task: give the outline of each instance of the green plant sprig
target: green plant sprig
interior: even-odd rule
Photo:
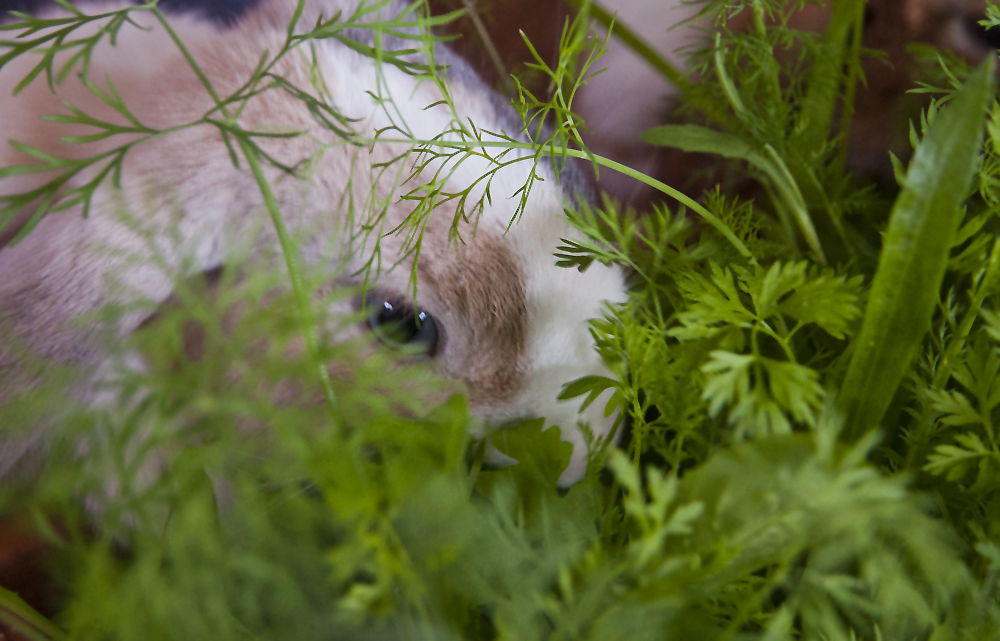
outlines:
[[[241,283],[226,270],[215,303],[194,285],[178,284],[180,306],[131,338],[151,365],[148,371],[125,370],[112,388],[126,403],[68,413],[67,432],[97,435],[82,466],[72,438],[54,445],[54,461],[32,493],[0,486],[0,504],[61,515],[66,533],[48,535],[66,557],[71,596],[58,624],[72,638],[313,639],[681,638],[770,640],[993,638],[1000,628],[996,602],[998,469],[996,372],[1000,334],[995,207],[991,199],[995,126],[977,167],[981,109],[991,94],[988,69],[969,79],[943,110],[938,102],[913,132],[919,155],[910,166],[886,235],[882,269],[842,258],[860,252],[858,237],[878,235],[889,208],[823,225],[824,211],[849,212],[857,183],[842,171],[843,139],[831,134],[836,108],[850,94],[859,41],[856,2],[837,19],[837,31],[816,40],[790,33],[778,3],[756,1],[753,31],[709,47],[712,72],[698,84],[730,117],[716,155],[748,161],[739,171],[770,183],[771,204],[740,201],[717,190],[674,211],[660,204],[650,214],[623,213],[609,200],[567,214],[584,236],[565,241],[553,260],[583,270],[596,261],[628,268],[630,299],[590,325],[610,374],[571,381],[561,395],[617,413],[616,427],[632,431],[626,454],[591,435],[588,477],[567,491],[556,486],[570,453],[558,430],[535,421],[488,436],[493,447],[519,462],[502,470],[483,465],[484,446],[471,446],[468,402],[458,395],[431,409],[421,396],[427,371],[393,368],[385,354],[320,333],[303,356],[288,358],[288,343],[314,327],[362,322],[362,318],[325,319],[326,304],[354,292],[327,292],[330,273],[312,273],[286,229],[281,252],[297,285],[287,292],[287,274],[249,272]],[[258,137],[310,134],[245,131],[236,121],[247,101],[265,91],[283,91],[306,103],[319,126],[336,134],[336,143],[315,140],[320,155],[336,144],[356,154],[383,141],[404,146],[397,159],[371,169],[371,178],[391,182],[391,201],[372,194],[361,204],[345,193],[352,234],[372,239],[375,270],[385,233],[402,234],[419,257],[422,224],[429,215],[449,215],[457,229],[490,202],[492,175],[517,163],[531,163],[520,203],[547,161],[556,172],[569,157],[617,170],[673,196],[677,191],[582,147],[571,101],[587,68],[568,59],[546,68],[560,78],[551,104],[531,96],[556,122],[534,130],[535,144],[457,118],[434,140],[417,139],[390,95],[373,94],[393,125],[370,138],[353,135],[352,121],[324,104],[322,81],[298,88],[283,80],[278,60],[294,52],[316,61],[308,37],[261,61],[233,96],[218,95],[202,120],[231,140],[233,159],[255,173],[272,219],[277,213],[264,170],[268,165],[307,178],[316,158],[285,168],[259,148]],[[370,54],[437,84],[453,117],[456,109],[419,15],[381,26],[381,16],[367,13],[318,24],[337,35],[357,18],[373,33]],[[851,396],[844,376],[908,344],[928,357],[898,369],[877,367],[855,402],[895,404],[882,413],[886,436],[859,430],[840,413]],[[784,164],[831,268],[804,259],[805,228],[774,202],[787,199],[761,163]],[[915,301],[878,302],[878,287],[904,290],[932,261],[943,275]],[[0,408],[0,424],[21,424],[39,414],[44,391]],[[205,326],[206,350],[196,363],[184,358],[181,330],[194,320]],[[460,162],[484,166],[475,190],[449,190],[446,179]],[[892,245],[900,224],[934,226],[933,239],[903,249]],[[126,259],[167,266],[157,249],[180,236],[148,231],[146,252]],[[414,206],[405,223],[388,230],[383,209],[401,197]],[[397,36],[428,56],[425,67],[408,66],[416,55],[380,51]],[[575,24],[560,40],[564,53],[589,51]],[[824,141],[805,159],[787,146],[794,136]],[[106,497],[104,511],[82,516],[79,494]],[[955,186],[979,173],[982,204]],[[349,367],[350,376],[317,377],[317,362]],[[809,84],[774,84],[792,70],[809,70]],[[787,117],[752,134],[753,119],[771,112]],[[165,447],[172,463],[158,475],[145,474]],[[805,42],[802,57],[779,62],[773,54]],[[234,326],[223,319],[232,303],[250,310]],[[873,346],[862,340],[871,324],[889,332]],[[806,118],[797,106],[809,94],[818,116]],[[115,131],[139,140],[169,132]],[[688,209],[711,223],[697,234]],[[109,467],[122,492],[107,497]],[[330,415],[329,384],[341,414]],[[302,393],[279,403],[275,391]],[[233,498],[220,510],[218,488]],[[51,166],[62,176],[76,167]]]
[[[0,41],[0,47],[9,50],[0,57],[0,67],[28,52],[43,51],[43,57],[15,87],[15,94],[22,90],[44,71],[49,89],[54,91],[54,84],[62,82],[77,66],[82,66],[82,71],[86,75],[91,53],[104,37],[113,41],[124,24],[135,24],[128,14],[135,11],[147,11],[156,7],[156,0],[136,6],[101,14],[85,15],[66,0],[53,0],[59,5],[72,13],[73,17],[44,19],[18,12],[10,12],[21,21],[0,25],[0,31],[22,30],[17,39]],[[67,40],[79,27],[109,19],[94,35],[76,40]],[[56,72],[54,68],[56,54],[73,50],[78,49]],[[33,34],[49,31],[34,39],[27,39]]]

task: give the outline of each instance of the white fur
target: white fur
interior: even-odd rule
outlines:
[[[79,208],[46,217],[20,244],[0,250],[0,317],[27,319],[32,347],[59,360],[95,359],[96,331],[70,332],[61,324],[107,303],[160,302],[169,295],[175,278],[217,267],[264,214],[260,191],[244,162],[235,170],[213,127],[201,126],[138,145],[127,158],[120,191],[106,181],[97,192],[89,219],[82,218]],[[592,347],[587,320],[600,314],[602,302],[624,300],[621,272],[595,264],[585,273],[556,267],[553,252],[561,238],[577,237],[564,218],[565,195],[545,169],[546,180],[535,184],[523,218],[506,232],[518,206],[515,193],[525,182],[531,165],[529,160],[498,171],[490,188],[492,198],[475,230],[464,224],[461,232],[470,246],[500,237],[521,274],[527,326],[526,349],[517,365],[518,392],[510,398],[474,405],[474,411],[489,423],[542,414],[563,428],[563,438],[574,444],[573,461],[560,480],[565,485],[583,476],[587,454],[576,421],[589,421],[595,434],[607,435],[614,418],[604,418],[600,399],[584,416],[577,413],[578,401],[556,402],[561,383],[589,374],[608,374]],[[405,143],[384,142],[357,148],[316,127],[292,97],[255,100],[240,121],[246,130],[308,130],[311,138],[259,139],[261,147],[289,165],[313,155],[318,158],[309,184],[265,167],[286,223],[294,234],[311,233],[302,250],[309,261],[327,260],[330,255],[346,256],[348,273],[359,267],[372,245],[344,247],[350,234],[337,235],[332,252],[329,241],[346,219],[346,195],[354,200],[354,223],[383,214],[382,229],[388,233],[413,207],[397,198],[415,185],[391,188],[401,167],[380,173],[371,166],[406,150]],[[333,41],[316,42],[324,82],[338,112],[357,121],[351,126],[365,139],[395,121],[419,139],[430,139],[447,130],[454,117],[483,129],[515,133],[489,90],[462,68],[452,83],[456,114],[444,105],[425,107],[442,99],[434,83],[418,81],[394,67],[383,64],[379,83],[374,61]],[[159,25],[148,15],[133,14],[146,31],[124,25],[115,48],[103,43],[94,53],[89,76],[102,87],[109,76],[135,113],[155,127],[167,127],[199,117],[212,103]],[[117,122],[123,121],[71,78],[52,96],[40,79],[15,98],[10,90],[26,72],[28,61],[19,59],[0,70],[0,141],[15,139],[65,157],[80,157],[108,148],[108,141],[75,146],[58,141],[58,136],[90,132],[35,120],[40,114],[65,112],[59,101],[66,98],[89,113]],[[241,85],[263,50],[275,51],[283,40],[285,26],[257,17],[225,32],[192,16],[180,16],[170,22],[223,95]],[[439,319],[451,339],[439,359],[442,373],[462,379],[465,365],[485,345],[461,341],[487,319],[462,317],[454,300],[421,277],[417,291],[421,306]],[[123,255],[147,251],[140,234],[118,214],[123,208],[154,230],[177,229],[182,244],[178,248],[164,238],[157,248],[167,258],[165,266],[128,264]],[[449,181],[455,190],[471,184],[492,167],[486,159],[472,158],[454,167]],[[405,292],[412,263],[406,261],[379,274],[379,286]],[[294,51],[281,71],[308,92],[305,57]],[[358,0],[329,0],[306,5],[331,17],[340,8],[349,16]],[[17,193],[41,184],[38,176],[0,180],[0,193]],[[383,237],[383,266],[395,264],[400,239]],[[29,161],[12,148],[0,145],[0,167]],[[421,261],[452,261],[448,250],[423,253]],[[115,331],[128,333],[143,319],[141,312],[129,317]],[[392,99],[395,109],[387,112],[368,92]],[[451,202],[433,212],[449,222],[455,209]],[[292,0],[265,0],[265,5],[282,7]],[[86,11],[107,10],[107,5],[79,5]],[[20,292],[34,291],[27,305]],[[448,262],[444,272],[462,268]],[[125,286],[108,279],[120,275]]]

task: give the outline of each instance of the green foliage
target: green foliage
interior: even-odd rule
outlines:
[[[858,315],[859,277],[848,280],[802,262],[785,265],[776,262],[768,271],[756,265],[753,272],[736,266],[736,283],[731,272],[712,263],[710,276],[692,275],[683,288],[689,304],[676,317],[679,324],[667,330],[667,334],[681,341],[712,341],[728,350],[713,350],[701,370],[706,376],[703,398],[708,404],[709,416],[717,416],[726,406],[733,406],[728,415],[738,437],[788,433],[792,427],[786,415],[805,425],[815,424],[815,410],[821,406],[825,394],[816,371],[797,362],[794,349],[795,335],[810,325],[817,325],[835,338],[842,339],[852,320]],[[780,348],[779,359],[766,356],[768,344],[765,340]],[[749,342],[750,354],[734,353],[730,350],[743,351]]]
[[[375,22],[370,4],[349,16],[331,16],[285,42],[233,96],[214,96],[217,109],[187,126],[211,124],[256,177],[282,241],[287,273],[249,267],[235,257],[210,296],[198,283],[177,283],[177,304],[127,340],[108,385],[117,403],[80,408],[66,400],[66,371],[0,409],[2,430],[21,435],[44,417],[59,424],[49,464],[33,481],[0,488],[2,512],[27,511],[53,552],[52,568],[68,596],[52,622],[0,590],[0,621],[32,639],[715,639],[987,639],[1000,637],[1000,274],[1000,108],[994,97],[992,60],[974,71],[944,67],[945,82],[920,88],[936,97],[912,129],[913,160],[893,162],[902,193],[882,200],[845,163],[855,87],[861,78],[863,2],[834,2],[826,32],[806,35],[787,26],[796,2],[707,2],[718,35],[690,55],[695,73],[684,78],[629,31],[624,39],[679,85],[694,123],[652,129],[648,142],[715,154],[761,184],[766,197],[747,202],[715,186],[700,202],[586,149],[572,102],[604,46],[583,17],[566,24],[555,66],[536,55],[536,70],[552,79],[551,97],[520,91],[516,101],[532,144],[458,120],[435,140],[416,139],[402,117],[378,138],[406,140],[412,151],[394,161],[415,169],[485,158],[484,196],[447,192],[446,172],[394,194],[413,203],[413,215],[396,231],[367,220],[374,268],[381,234],[402,233],[408,251],[418,255],[421,231],[442,202],[458,202],[453,229],[488,204],[490,177],[505,164],[586,158],[594,167],[621,170],[679,200],[638,213],[606,199],[566,211],[583,238],[565,239],[552,260],[581,271],[597,262],[625,267],[631,298],[590,323],[597,350],[612,374],[566,382],[561,397],[616,413],[623,447],[591,438],[587,477],[567,490],[556,485],[571,449],[538,419],[475,439],[480,430],[462,397],[419,367],[401,367],[385,352],[332,338],[357,318],[328,318],[325,309],[355,292],[328,289],[330,276],[303,265],[280,217],[261,167],[278,164],[256,144],[259,136],[300,134],[243,131],[234,119],[252,94],[279,90],[307,103],[316,121],[348,144],[367,144],[331,106],[296,89],[274,70],[280,57],[329,37],[448,90],[446,74],[434,64],[431,29],[454,16],[430,17],[418,9]],[[0,196],[0,221],[36,200],[35,218],[88,201],[100,181],[114,180],[132,147],[175,130],[151,130],[114,89],[88,80],[93,95],[125,117],[130,127],[101,122],[76,108],[64,119],[94,128],[86,140],[131,136],[107,154],[70,162],[22,146],[38,163],[0,169],[0,177],[52,170],[55,177],[34,192]],[[22,15],[26,37],[1,42],[0,64],[34,50],[44,53],[24,81],[54,83],[86,68],[91,50],[141,10],[168,22],[151,3],[119,10],[91,37],[71,35],[101,15],[42,20]],[[400,37],[411,49],[388,51],[351,39],[355,28]],[[206,339],[193,356],[185,337],[194,325]],[[727,24],[739,12],[749,13],[749,30],[736,33]],[[583,14],[611,23],[609,13],[582,0]],[[93,181],[55,194],[83,171]],[[518,191],[522,211],[536,174]],[[495,451],[517,463],[491,467]],[[149,366],[136,369],[127,356],[137,352]],[[65,66],[54,67],[55,52],[71,53]],[[984,24],[1000,24],[993,5]]]
[[[949,110],[943,114],[930,110],[925,135],[906,174],[906,183],[894,206],[869,300],[869,306],[858,340],[862,349],[855,352],[843,383],[843,400],[854,435],[878,422],[928,328],[954,235],[960,221],[962,200],[975,171],[986,104],[993,96],[994,63],[991,58],[969,80],[965,87],[957,92]]]

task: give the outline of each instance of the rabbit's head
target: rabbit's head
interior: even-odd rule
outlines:
[[[615,417],[606,417],[600,400],[580,414],[580,399],[557,401],[562,384],[587,375],[610,375],[594,348],[588,320],[601,316],[604,302],[624,302],[622,271],[594,263],[584,272],[557,266],[554,252],[561,239],[579,236],[570,228],[562,209],[567,197],[551,178],[532,192],[533,207],[507,230],[512,212],[501,205],[489,209],[463,242],[448,241],[449,221],[426,226],[417,267],[416,304],[410,292],[410,262],[383,273],[365,298],[373,331],[379,335],[381,325],[405,327],[402,331],[387,338],[386,343],[406,342],[425,352],[439,373],[465,384],[472,411],[490,424],[500,424],[523,418],[546,417],[546,425],[559,425],[563,439],[575,445],[571,464],[559,481],[562,485],[580,479],[586,470],[587,448],[577,422],[585,421],[596,436],[608,436]]]

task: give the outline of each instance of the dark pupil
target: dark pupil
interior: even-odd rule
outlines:
[[[434,318],[427,313],[406,303],[394,303],[383,300],[380,306],[373,313],[369,321],[372,328],[380,339],[389,346],[397,348],[413,347],[433,355],[436,348],[438,339],[438,330]]]
[[[418,326],[418,316],[421,323],[426,322],[426,312],[420,312],[416,315],[409,305],[394,305],[387,301],[383,301],[383,307],[377,314],[377,326],[381,328],[387,339],[402,344],[407,344],[413,341],[420,332],[420,326]]]

